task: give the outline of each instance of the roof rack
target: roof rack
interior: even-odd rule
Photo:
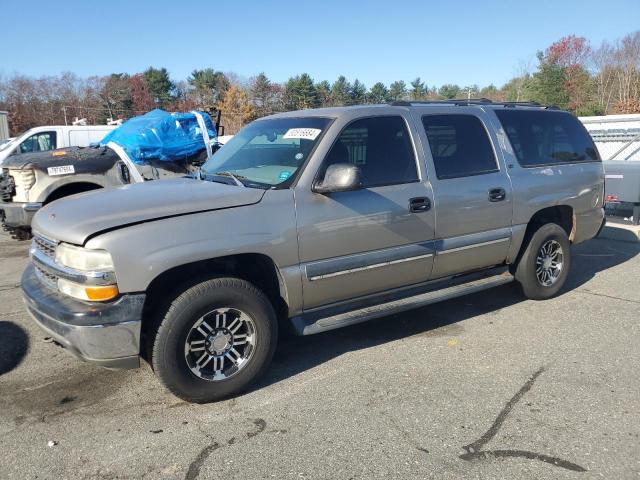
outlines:
[[[403,100],[395,101],[388,103],[392,106],[432,105],[430,104],[439,105],[472,106],[473,105],[485,105],[489,104],[499,106],[503,106],[506,108],[512,108],[520,106],[535,107],[539,107],[547,109],[559,109],[557,106],[553,105],[546,106],[534,101],[503,101],[495,102],[486,98],[478,98],[474,99],[461,99],[439,100],[431,100],[409,101]]]

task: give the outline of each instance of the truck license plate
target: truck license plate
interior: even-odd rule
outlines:
[[[72,165],[63,165],[65,166],[61,166],[49,167],[47,168],[48,174],[51,176],[69,174],[73,174],[75,173],[74,166]]]

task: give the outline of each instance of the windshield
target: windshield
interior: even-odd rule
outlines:
[[[5,149],[6,148],[11,144],[14,139],[15,138],[9,138],[11,139],[0,140],[0,151]]]
[[[291,179],[306,160],[331,120],[327,118],[315,117],[287,118],[260,120],[254,122],[245,127],[218,151],[203,165],[202,170],[205,176],[220,174],[233,176],[249,187],[252,182],[267,187],[271,187],[283,184]]]

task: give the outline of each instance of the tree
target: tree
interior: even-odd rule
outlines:
[[[444,84],[438,89],[438,94],[445,99],[453,99],[459,97],[461,90],[459,86],[454,84]]]
[[[368,96],[371,103],[384,103],[388,102],[389,98],[389,94],[388,90],[384,84],[380,82],[374,84],[370,91]]]
[[[316,95],[315,86],[312,78],[308,74],[304,73],[291,78],[290,77],[285,86],[285,94],[287,98],[287,102],[290,108],[295,110],[313,108],[316,104]]]
[[[415,78],[411,83],[412,88],[410,93],[413,100],[418,100],[422,99],[425,95],[425,84],[421,81],[420,77]]]
[[[601,111],[608,112],[613,103],[615,91],[616,83],[615,52],[615,48],[604,40],[600,47],[592,51],[590,58],[591,67],[595,73],[594,84],[595,82],[595,102]]]
[[[326,79],[317,83],[315,87],[316,89],[317,105],[320,107],[327,107],[332,105],[333,103],[331,95],[331,85]]]
[[[491,84],[479,90],[479,96],[482,98],[486,98],[492,100],[500,100],[501,95],[498,89],[495,85]]]
[[[172,101],[172,93],[175,87],[175,86],[169,77],[168,71],[164,68],[157,69],[150,66],[143,74],[151,94],[154,100],[159,107],[163,108]]]
[[[228,75],[222,72],[216,72],[215,81],[215,86],[216,102],[223,101],[226,94],[231,85],[231,81],[229,80]]]
[[[560,39],[547,48],[545,52],[544,58],[547,63],[556,65],[564,69],[565,83],[565,88],[568,99],[568,107],[574,111],[589,102],[591,95],[590,88],[592,85],[590,77],[586,69],[586,65],[591,53],[591,48],[587,40],[583,37],[577,37],[573,34]]]
[[[129,81],[132,99],[132,104],[135,114],[139,114],[150,111],[155,108],[155,103],[149,87],[143,74],[139,73],[130,77]]]
[[[114,73],[104,79],[102,86],[97,94],[99,97],[107,115],[103,115],[101,120],[106,120],[107,116],[112,119],[130,116],[133,105],[133,101],[129,74],[122,73]]]
[[[550,63],[555,63],[565,68],[570,68],[574,66],[585,66],[591,52],[591,48],[586,38],[573,35],[569,35],[562,38],[548,47],[545,52],[545,60]]]
[[[640,30],[628,35],[627,35],[619,42],[614,56],[616,71],[616,75],[618,94],[618,100],[615,107],[618,113],[633,113],[638,111],[638,106],[640,103]]]
[[[391,83],[388,94],[389,100],[395,101],[404,99],[407,94],[407,90],[406,85],[404,81],[401,80]]]
[[[331,88],[331,95],[334,105],[340,106],[349,105],[350,99],[351,85],[342,74],[333,84]]]
[[[537,71],[533,76],[532,80],[527,90],[531,99],[540,103],[548,105],[554,105],[564,109],[568,108],[569,104],[569,97],[565,85],[566,79],[565,68],[555,62],[548,62],[543,53],[539,51],[538,58],[540,63]]]
[[[218,110],[222,111],[225,116],[225,129],[230,133],[235,133],[246,123],[252,121],[255,117],[255,110],[249,99],[246,91],[238,86],[232,85],[227,90],[223,100],[219,102],[217,106]]]
[[[191,88],[192,86],[194,100],[198,108],[207,109],[216,104],[216,84],[218,72],[217,74],[213,68],[207,68],[203,70],[193,70],[187,81]]]
[[[362,104],[366,102],[366,96],[367,90],[365,85],[357,79],[356,79],[353,84],[351,88],[350,95],[350,104],[357,105]]]
[[[257,117],[265,116],[273,112],[273,108],[272,100],[273,96],[273,92],[271,83],[267,76],[262,72],[253,80],[250,91],[255,108]]]

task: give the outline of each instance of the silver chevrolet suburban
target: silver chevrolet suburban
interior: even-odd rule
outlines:
[[[21,282],[28,312],[47,333],[79,358],[111,368],[137,367],[141,356],[149,362],[164,385],[177,396],[192,402],[208,402],[240,392],[265,371],[275,351],[279,327],[290,326],[301,336],[326,331],[428,304],[516,281],[526,298],[540,300],[556,295],[569,275],[571,246],[596,236],[604,223],[603,199],[604,179],[599,153],[581,123],[570,113],[531,103],[494,103],[485,101],[397,102],[392,104],[286,112],[251,122],[192,177],[124,186],[112,190],[85,193],[55,202],[36,213],[30,263]]]

